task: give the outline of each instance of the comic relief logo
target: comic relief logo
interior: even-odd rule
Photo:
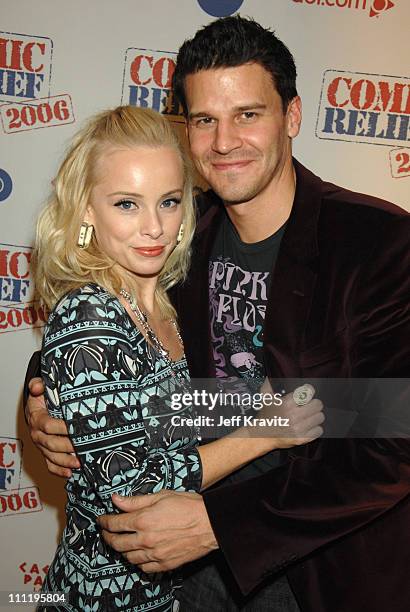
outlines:
[[[39,590],[43,584],[44,580],[50,566],[47,565],[43,567],[36,563],[29,563],[25,561],[19,565],[19,569],[22,573],[24,577],[23,580],[24,585],[31,584],[29,585],[33,586],[35,591]]]
[[[198,3],[203,10],[207,13],[212,16],[219,17],[223,17],[231,15],[237,11],[241,6],[243,4],[243,0],[198,0]]]
[[[29,268],[31,257],[31,249],[28,247],[22,247],[14,245],[4,244],[0,244],[0,302],[25,302],[29,301],[29,294],[31,282],[29,275]]]
[[[40,37],[4,32],[0,32],[0,100],[7,101],[17,101],[23,99],[36,99],[49,95],[52,53],[53,44],[51,39],[44,37]]]
[[[10,196],[13,187],[13,183],[11,177],[4,169],[0,169],[0,202],[4,201]]]
[[[171,89],[176,57],[176,53],[130,48],[126,51],[122,97],[122,104],[150,108],[167,116],[172,120],[178,122],[184,121],[182,108],[176,100]]]
[[[19,488],[21,468],[21,454],[22,444],[20,440],[12,438],[8,438],[0,437],[0,490],[9,490]]]
[[[42,510],[42,505],[37,487],[33,487],[19,488],[21,471],[21,462],[22,444],[20,440],[12,438],[2,437],[0,439],[0,517],[9,516],[31,512],[36,512]]]
[[[325,7],[343,8],[367,11],[370,17],[379,17],[384,12],[394,7],[396,5],[390,0],[291,0],[295,3]]]
[[[31,257],[31,248],[7,244],[0,244],[0,334],[13,331],[19,331],[36,327],[42,327],[47,319],[47,313],[44,308],[32,300],[33,285],[29,269]]]
[[[410,139],[409,129],[410,121],[410,78],[370,74],[341,72],[327,69],[324,74],[316,131],[317,137],[323,139],[342,140],[381,145],[407,145]]]

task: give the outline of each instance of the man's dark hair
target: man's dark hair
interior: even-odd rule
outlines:
[[[258,63],[270,73],[274,84],[281,98],[284,113],[290,101],[297,95],[296,84],[296,68],[294,59],[288,48],[275,35],[273,31],[264,28],[252,19],[236,16],[219,19],[197,31],[194,37],[185,41],[179,50],[173,80],[173,87],[175,95],[182,105],[184,114],[188,114],[185,92],[185,80],[186,76],[200,71],[214,68],[235,67],[251,62]]]

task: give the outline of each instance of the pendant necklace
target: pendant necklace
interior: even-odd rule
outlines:
[[[168,365],[172,367],[175,363],[169,356],[169,350],[165,348],[163,344],[149,324],[147,314],[142,311],[131,294],[124,289],[120,289],[120,293],[129,304],[131,309],[134,313],[139,323],[143,329],[149,342],[154,348],[164,359]],[[183,348],[183,341],[176,322],[172,317],[169,321],[173,326],[175,328],[178,339]]]

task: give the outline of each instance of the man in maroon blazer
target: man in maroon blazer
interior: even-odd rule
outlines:
[[[291,54],[273,34],[250,20],[234,17],[216,21],[197,33],[179,52],[174,86],[186,112],[189,143],[196,166],[214,191],[201,197],[202,212],[194,245],[193,263],[188,280],[175,295],[191,375],[199,378],[241,376],[249,383],[264,375],[270,378],[406,378],[410,362],[410,287],[410,216],[394,205],[326,183],[292,158],[292,139],[298,135],[302,108],[295,86],[296,72]],[[107,542],[147,572],[167,570],[199,558],[219,548],[245,598],[240,602],[212,599],[212,588],[197,600],[189,581],[184,610],[300,610],[304,612],[403,612],[410,609],[410,588],[407,574],[410,568],[410,441],[405,438],[362,437],[360,422],[353,438],[323,439],[284,453],[280,461],[256,465],[243,477],[199,495],[167,491],[145,497],[115,500],[124,513],[100,519]],[[33,397],[30,403],[33,438],[47,456],[49,468],[60,475],[75,464],[75,459],[53,452],[70,450],[68,442],[48,436],[44,432],[65,433],[60,424],[51,422]],[[370,388],[358,411],[378,413],[378,401]],[[291,587],[284,603],[274,585],[282,585],[285,573]]]

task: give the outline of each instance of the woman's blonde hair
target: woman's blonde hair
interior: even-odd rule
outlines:
[[[81,249],[77,244],[81,224],[84,220],[92,189],[96,181],[95,177],[97,161],[106,147],[134,148],[140,146],[156,147],[169,146],[177,150],[181,158],[184,174],[184,186],[182,202],[184,232],[182,239],[169,256],[159,276],[156,291],[156,299],[164,316],[175,315],[166,292],[169,288],[185,278],[189,266],[191,242],[195,225],[192,189],[193,173],[188,155],[182,148],[172,127],[166,118],[152,110],[129,106],[124,106],[102,112],[90,119],[83,129],[76,134],[53,183],[53,191],[37,222],[36,239],[33,257],[34,279],[39,297],[48,308],[52,307],[64,294],[89,282],[98,284],[117,295],[122,287],[132,289],[132,273],[126,271],[100,250],[94,234],[88,249]]]

